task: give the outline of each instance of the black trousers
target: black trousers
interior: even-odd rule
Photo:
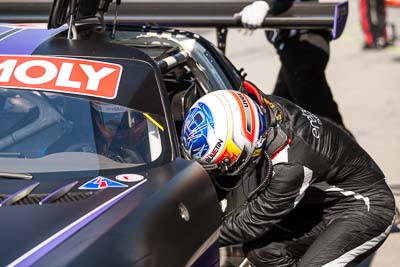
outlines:
[[[379,248],[388,236],[394,218],[394,197],[385,182],[380,182],[371,189],[351,196],[350,191],[325,192],[312,187],[308,189],[303,199],[293,211],[271,230],[266,233],[263,237],[243,245],[243,249],[246,256],[253,265],[258,267],[269,266],[279,267],[286,266],[309,267],[332,266],[355,266]],[[341,199],[336,198],[335,194],[343,194]],[[330,202],[322,203],[324,199],[331,199]]]
[[[307,110],[315,114],[326,117],[343,126],[342,118],[332,94],[326,78],[325,71],[329,58],[329,37],[323,34],[308,32],[295,35],[297,36],[284,38],[284,40],[273,43],[277,49],[281,62],[281,66],[273,94],[283,97],[293,102]]]

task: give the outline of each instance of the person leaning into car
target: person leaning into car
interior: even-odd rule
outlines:
[[[344,126],[343,121],[336,102],[335,102],[326,78],[325,71],[329,58],[330,49],[329,44],[332,38],[330,32],[326,30],[288,30],[284,30],[270,31],[266,31],[267,38],[275,47],[280,59],[281,65],[275,86],[272,94],[283,97],[316,114],[328,118],[338,124]],[[251,29],[255,29],[263,24],[264,19],[267,14],[277,14],[288,9],[293,2],[285,0],[269,0],[267,1],[255,1],[251,4],[244,7],[239,14],[244,27]]]
[[[298,267],[341,266],[355,266],[379,248],[389,235],[395,215],[395,203],[393,195],[380,168],[362,147],[346,132],[335,124],[304,109],[281,97],[265,95],[251,85],[244,83],[247,93],[230,90],[218,90],[203,96],[189,110],[183,122],[181,142],[184,154],[189,158],[197,160],[208,171],[214,182],[221,199],[239,185],[246,187],[250,181],[256,181],[256,185],[247,196],[243,204],[226,213],[223,219],[219,240],[220,247],[242,244],[244,254],[253,266],[294,266]]]

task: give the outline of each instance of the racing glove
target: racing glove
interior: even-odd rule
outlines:
[[[269,11],[270,7],[268,3],[264,1],[254,1],[253,3],[244,7],[239,13],[241,17],[241,21],[244,27],[250,29],[255,29],[260,26],[261,26],[263,22],[265,17]]]

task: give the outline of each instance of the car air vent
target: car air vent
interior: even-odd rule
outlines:
[[[86,199],[94,194],[93,192],[89,191],[86,191],[82,192],[71,192],[65,195],[50,203],[48,204],[61,203],[66,203],[77,202]],[[22,205],[39,204],[39,202],[43,199],[49,195],[47,194],[29,194],[29,195],[23,198],[12,204],[13,205]],[[8,197],[10,196],[8,195],[0,194],[0,202],[1,202]]]

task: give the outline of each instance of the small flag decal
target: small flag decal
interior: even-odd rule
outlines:
[[[84,190],[97,190],[104,189],[110,187],[119,188],[124,187],[128,187],[128,186],[122,183],[100,176],[99,176],[95,178],[94,178],[86,183],[79,187],[79,189]]]

